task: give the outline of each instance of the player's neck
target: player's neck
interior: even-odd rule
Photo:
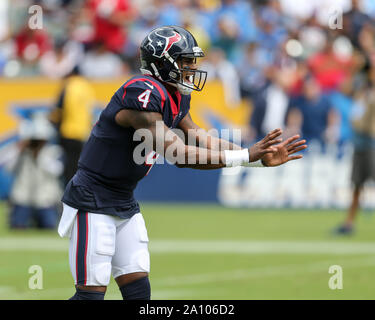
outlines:
[[[171,95],[175,95],[177,90],[178,89],[174,86],[165,82],[164,85],[167,90]]]

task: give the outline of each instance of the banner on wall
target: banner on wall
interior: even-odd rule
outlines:
[[[25,112],[44,108],[48,109],[53,107],[57,100],[62,86],[62,82],[42,79],[33,79],[29,80],[0,80],[0,144],[16,134],[20,119],[20,110]],[[228,127],[245,125],[249,119],[250,109],[246,103],[242,102],[238,105],[227,105],[224,91],[220,82],[213,81],[205,85],[204,93],[193,93],[191,101],[191,115],[195,122],[200,126],[207,129],[213,127]],[[101,109],[105,107],[114,93],[127,79],[123,81],[93,81],[92,84],[96,97],[96,102],[97,108]]]

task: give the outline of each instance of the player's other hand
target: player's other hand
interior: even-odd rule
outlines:
[[[250,159],[249,160],[250,162],[254,162],[258,160],[263,158],[266,154],[276,153],[278,150],[274,145],[278,144],[278,143],[282,142],[282,138],[277,138],[282,134],[282,130],[280,129],[275,129],[267,134],[264,138],[249,148]]]
[[[269,167],[277,166],[281,165],[289,161],[294,160],[300,159],[304,156],[300,155],[291,156],[297,152],[298,152],[307,148],[306,140],[301,140],[297,141],[300,137],[298,134],[289,138],[283,142],[272,146],[277,150],[271,153],[267,153],[262,157],[262,161],[265,166],[271,166]]]

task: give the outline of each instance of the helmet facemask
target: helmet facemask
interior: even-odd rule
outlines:
[[[182,95],[189,95],[193,91],[202,91],[207,79],[207,72],[203,70],[195,69],[186,66],[186,60],[195,60],[188,64],[196,63],[196,58],[205,56],[201,50],[196,53],[179,55],[179,56],[175,58],[171,57],[166,51],[162,60],[155,65],[152,61],[148,70],[141,69],[143,73],[152,74],[162,81],[167,82],[171,85],[175,86]]]
[[[188,56],[183,55],[176,59],[176,62],[173,64],[174,68],[169,72],[169,76],[172,81],[170,83],[175,86],[181,94],[188,95],[193,91],[201,91],[205,84],[207,77],[207,72],[205,71],[190,67],[191,64],[196,65],[196,57]]]

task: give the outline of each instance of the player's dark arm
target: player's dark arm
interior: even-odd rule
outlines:
[[[241,150],[242,148],[238,145],[231,142],[211,135],[205,130],[197,125],[192,119],[190,113],[189,113],[180,121],[179,125],[180,129],[184,132],[187,141],[192,141],[195,145],[212,150],[221,150],[219,151],[228,150]]]
[[[215,151],[208,153],[206,149],[186,145],[174,132],[164,125],[161,114],[154,112],[146,112],[124,109],[116,114],[116,122],[123,127],[132,127],[135,129],[145,129],[152,134],[152,149],[155,151],[160,153],[160,148],[157,146],[163,146],[164,155],[162,154],[166,159],[172,162],[177,161],[176,166],[181,167],[187,167],[197,169],[205,169],[205,170],[222,168],[225,167],[225,157],[223,152]],[[200,164],[200,159],[205,159],[205,164]],[[175,156],[175,158],[172,159],[167,156]],[[176,157],[178,155],[182,155],[182,157]]]
[[[302,155],[292,156],[291,155],[306,148],[305,140],[296,141],[300,138],[296,135],[288,139],[284,143],[279,137],[282,133],[282,129],[275,129],[267,134],[264,138],[249,148],[249,162],[255,162],[261,159],[264,166],[277,166],[289,161],[302,158]],[[241,147],[228,141],[209,135],[208,132],[198,126],[192,119],[189,112],[180,123],[180,127],[189,141],[195,141],[196,145],[203,146],[208,149],[224,151],[225,150],[241,150]],[[264,152],[264,151],[272,148],[273,152]]]
[[[264,138],[249,148],[249,158],[251,163],[261,159],[263,166],[277,166],[293,160],[301,159],[302,155],[291,156],[295,153],[307,148],[306,141],[304,140],[296,141],[299,139],[299,135],[295,135],[281,143],[282,139],[275,139],[282,134],[282,129],[275,129],[267,134]],[[198,126],[192,119],[189,112],[180,123],[180,127],[183,131],[186,137],[191,141],[195,141],[196,145],[204,146],[208,149],[221,150],[241,150],[241,147],[228,141],[209,135],[208,132]],[[270,148],[275,152],[264,152],[266,148]]]
[[[248,149],[225,151],[208,150],[204,148],[186,145],[173,131],[168,129],[165,125],[160,114],[153,112],[143,112],[126,109],[122,109],[116,116],[116,122],[120,125],[126,127],[132,127],[135,129],[146,129],[151,135],[153,141],[150,141],[152,149],[163,156],[168,160],[180,167],[187,167],[197,169],[205,169],[205,170],[222,168],[226,166],[236,166],[250,163],[250,159]],[[287,153],[287,157],[280,158],[268,157],[269,165],[279,165],[295,158],[289,157],[284,144],[279,144],[279,147],[273,146],[281,141],[276,138],[281,134],[281,130],[273,130],[267,136],[252,147],[252,156],[255,161],[261,159],[265,154],[278,152],[283,155]],[[292,153],[295,149],[295,144],[292,144],[289,150]],[[289,142],[295,141],[298,137],[294,137]]]

